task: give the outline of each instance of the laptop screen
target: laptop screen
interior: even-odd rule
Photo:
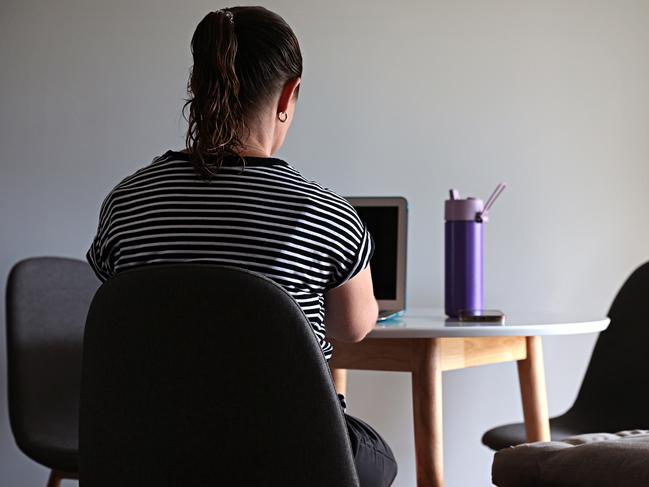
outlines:
[[[356,209],[361,219],[366,225],[375,243],[375,251],[370,262],[375,296],[379,300],[395,300],[397,296],[397,276],[398,216],[398,208],[394,206],[357,206]]]

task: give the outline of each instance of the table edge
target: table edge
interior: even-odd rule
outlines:
[[[566,323],[515,326],[510,327],[504,326],[479,326],[453,327],[433,329],[415,328],[406,328],[383,326],[377,326],[370,331],[366,338],[418,338],[471,337],[518,336],[553,336],[587,334],[600,332],[608,328],[610,321],[610,317],[598,320]]]

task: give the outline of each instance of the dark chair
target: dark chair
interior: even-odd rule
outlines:
[[[90,308],[85,332],[80,415],[80,483],[82,487],[125,486],[270,486],[355,487],[358,483],[344,418],[328,367],[309,322],[296,302],[285,290],[267,278],[248,271],[205,264],[151,265],[119,274],[99,288]]]
[[[48,485],[54,487],[64,478],[76,478],[78,470],[78,410],[81,370],[83,330],[91,300],[100,283],[87,263],[79,260],[65,258],[44,257],[27,259],[17,263],[10,272],[7,283],[6,308],[9,418],[16,444],[28,457],[52,470]]]
[[[649,388],[643,387],[649,370],[649,354],[646,347],[649,342],[649,316],[646,311],[649,301],[649,262],[636,269],[623,285],[612,305],[609,314],[611,320],[609,328],[600,334],[595,347],[579,393],[573,405],[566,413],[550,420],[552,440],[559,440],[581,434],[599,432],[613,433],[624,430],[649,429]],[[521,422],[498,427],[486,432],[482,439],[485,445],[495,450],[526,442],[524,426]]]

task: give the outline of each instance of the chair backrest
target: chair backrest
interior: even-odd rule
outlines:
[[[87,263],[76,259],[49,257],[24,259],[14,265],[9,274],[6,293],[6,316],[8,375],[8,394],[10,423],[16,442],[23,452],[38,462],[48,464],[46,451],[77,450],[78,409],[81,374],[83,331],[90,303],[100,283]]]
[[[85,333],[80,418],[80,481],[82,487],[137,486],[141,485],[202,487],[212,485],[358,486],[358,482],[342,412],[327,365],[308,320],[298,305],[284,289],[265,277],[244,270],[210,264],[149,265],[119,274],[100,288],[91,304]]]
[[[649,262],[636,269],[623,285],[616,297],[609,311],[610,323],[609,328],[600,334],[595,347],[577,399],[568,414],[577,416],[590,425],[598,427],[598,431],[616,432],[625,429],[649,429],[649,389],[647,382],[649,371]]]

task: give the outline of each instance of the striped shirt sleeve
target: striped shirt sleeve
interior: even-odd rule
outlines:
[[[375,244],[366,226],[362,221],[353,207],[345,201],[350,211],[347,221],[350,232],[357,237],[355,242],[348,249],[349,259],[337,261],[334,267],[333,279],[329,287],[331,289],[342,285],[354,277],[368,266],[374,252]]]
[[[110,204],[111,194],[104,200],[101,208],[97,232],[93,239],[90,247],[86,254],[86,259],[99,279],[104,282],[114,275],[114,273],[106,254],[104,241],[108,227],[107,223],[110,219]]]

